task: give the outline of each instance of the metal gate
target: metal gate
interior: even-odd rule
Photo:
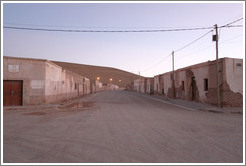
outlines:
[[[15,106],[22,105],[22,93],[23,81],[4,80],[3,83],[3,105],[6,106]]]

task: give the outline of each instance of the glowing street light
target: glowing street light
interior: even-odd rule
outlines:
[[[100,80],[100,77],[97,77],[97,80]]]
[[[110,82],[112,82],[112,78],[110,78]]]

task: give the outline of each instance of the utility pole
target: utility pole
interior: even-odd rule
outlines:
[[[173,97],[174,99],[176,95],[175,94],[175,82],[174,77],[175,79],[174,74],[174,51],[172,51],[172,76],[173,90]]]
[[[216,71],[217,75],[217,97],[218,107],[220,107],[220,94],[219,79],[219,69],[218,54],[218,31],[217,24],[215,24],[215,29],[216,35],[215,39],[216,43],[216,67],[217,73]]]

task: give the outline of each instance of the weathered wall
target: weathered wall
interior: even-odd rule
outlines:
[[[189,100],[217,105],[218,104],[217,93],[217,76],[216,61],[209,61],[207,62],[198,64],[177,70],[176,70],[174,75],[175,85],[175,98]],[[243,92],[243,60],[241,59],[224,58],[219,60],[219,75],[220,97],[220,101],[222,106],[242,106],[242,102],[243,98],[242,96]],[[174,98],[174,90],[172,80],[172,72],[168,72],[154,77],[154,89],[156,94],[162,94],[170,98]],[[207,89],[205,89],[205,79],[208,79],[208,84]],[[162,90],[162,86],[164,87],[164,91]]]
[[[46,82],[45,93],[46,103],[54,103],[71,99],[85,94],[89,94],[90,92],[90,83],[88,79],[84,77],[78,75],[68,70],[63,69],[59,66],[51,62],[47,62],[46,65]]]
[[[160,77],[159,75],[155,76],[154,77],[154,94],[159,94],[160,87],[160,83],[159,78],[160,80],[159,76]]]
[[[37,60],[25,58],[3,57],[3,80],[22,80],[23,82],[23,89],[22,104],[24,105],[37,104],[41,104],[45,103],[45,97],[44,99],[45,89],[45,60]]]
[[[242,106],[243,104],[243,60],[241,59],[235,59],[225,58],[225,61],[223,66],[225,72],[223,76],[224,77],[223,82],[222,104],[225,106]]]
[[[3,80],[23,80],[23,88],[22,105],[42,104],[55,103],[62,101],[68,100],[75,97],[90,93],[90,80],[86,78],[76,74],[70,71],[62,69],[61,67],[51,62],[44,60],[24,58],[4,57],[3,68]]]
[[[165,73],[162,78],[163,78],[164,86],[164,95],[168,97],[172,97],[171,94],[173,93],[171,87],[172,89],[172,84],[171,73],[169,72],[170,73]]]
[[[134,91],[141,92],[141,93],[145,93],[145,88],[146,90],[145,86],[144,81],[145,83],[144,78],[139,78],[141,79],[135,79],[134,82]]]
[[[146,93],[149,94],[153,94],[154,92],[154,78],[146,78],[145,81],[146,79],[145,83],[146,81]]]
[[[243,94],[243,60],[241,59],[232,59],[226,58],[225,61],[225,69],[226,75],[225,77],[227,82],[230,87],[231,91],[236,92],[234,93],[239,92],[241,94]]]

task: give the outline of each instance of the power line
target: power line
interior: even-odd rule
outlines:
[[[168,58],[171,54],[170,54],[166,56],[158,62],[153,65],[149,67],[142,71],[147,71],[151,68],[155,67]]]
[[[186,45],[180,48],[173,52],[177,52],[187,47],[201,39],[207,35],[214,30],[211,30],[209,31],[197,39]],[[230,25],[233,24],[243,19],[244,18],[240,18],[234,21],[219,27],[219,28],[223,28],[228,27],[228,28],[233,27],[241,27],[244,25]]]
[[[173,52],[175,52],[175,53],[187,47],[201,39],[213,31],[214,30],[211,30],[209,31],[200,37],[186,45],[180,48]]]
[[[204,37],[213,31],[214,30],[209,30],[209,31],[200,37],[186,45],[180,48],[173,52],[177,52],[182,50],[196,42]],[[221,29],[221,28],[230,27],[242,27],[242,25],[230,25],[237,22],[243,19],[244,18],[239,18],[241,19],[238,19],[230,23],[226,24],[222,26],[220,26],[220,31]],[[158,65],[159,64],[169,56],[172,54],[169,54],[169,55],[157,63],[146,69],[144,71],[148,70],[148,69],[153,67],[154,66]],[[205,48],[204,48],[200,50],[196,51],[197,52],[201,51],[202,50],[209,48],[207,47]],[[191,55],[190,53],[188,56]],[[210,45],[209,47],[211,47]],[[193,52],[192,54],[194,54]]]
[[[228,27],[230,25],[242,20],[244,18],[240,18],[236,20],[222,26],[221,26],[217,28]]]
[[[198,30],[211,29],[214,27],[207,27],[189,28],[171,29],[158,29],[140,30],[84,30],[66,29],[57,29],[39,28],[22,27],[10,26],[4,26],[3,28],[9,29],[24,30],[41,31],[61,32],[69,32],[92,33],[126,33],[147,32],[165,32],[182,31],[191,31]]]

